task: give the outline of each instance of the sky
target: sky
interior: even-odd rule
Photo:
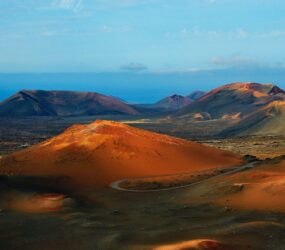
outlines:
[[[155,80],[159,74],[161,81],[154,81],[158,89],[165,94],[175,90],[185,92],[185,86],[175,79],[181,79],[181,73],[189,83],[188,91],[197,87],[190,84],[191,80],[197,79],[196,83],[201,89],[223,84],[226,80],[238,81],[245,80],[278,82],[281,87],[285,86],[285,21],[285,1],[281,0],[93,0],[10,0],[0,2],[0,75],[0,93],[0,97],[13,90],[30,86],[24,84],[25,78],[22,86],[18,78],[8,77],[4,74],[29,73],[93,73],[100,74],[110,72],[108,83],[105,88],[107,92],[116,94],[111,85],[120,84],[125,88],[136,86],[143,92],[143,79],[148,79],[147,84],[151,85],[150,74]],[[38,81],[38,86],[34,84],[30,87],[43,88],[57,88],[61,85],[66,88],[66,80],[45,82],[35,76],[30,82]],[[87,89],[82,81],[69,85],[74,89]],[[122,76],[131,73],[136,75],[125,85]],[[172,74],[176,75],[171,83],[162,84]],[[265,77],[259,77],[262,72],[268,73]],[[220,76],[221,70],[225,74],[224,78]],[[119,74],[120,82],[115,80]],[[237,74],[232,72],[240,72],[240,79]],[[99,82],[94,80],[94,85]],[[249,69],[251,73],[248,78]]]

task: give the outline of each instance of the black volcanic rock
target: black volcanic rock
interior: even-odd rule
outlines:
[[[23,90],[0,103],[0,116],[73,116],[84,116],[95,115],[118,114],[122,114],[135,115],[140,113],[133,107],[115,98],[91,92],[58,91],[47,91],[37,90],[33,91]]]
[[[268,94],[275,95],[281,94],[285,94],[285,91],[280,88],[277,86],[273,86],[272,88],[268,93]]]

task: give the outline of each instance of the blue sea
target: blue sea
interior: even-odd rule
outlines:
[[[127,73],[129,72],[105,73],[0,73],[0,101],[23,89],[60,90],[87,91],[95,92],[120,98],[131,103],[153,103],[167,96],[174,94],[186,95],[193,91],[197,90],[208,91],[214,88],[227,83],[243,81],[250,82],[248,81],[263,83],[274,83],[285,89],[285,69],[247,69],[233,70],[229,69],[223,70],[214,70],[191,72],[153,73]]]

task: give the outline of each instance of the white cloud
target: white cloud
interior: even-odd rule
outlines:
[[[167,68],[163,68],[158,70],[152,71],[151,71],[152,73],[163,74],[182,73],[180,74],[187,73],[197,73],[208,69],[204,68],[193,68],[195,67],[191,68],[177,68],[169,67]]]
[[[143,71],[148,69],[149,68],[145,65],[140,63],[131,63],[121,66],[121,70],[130,71]]]
[[[186,37],[205,37],[212,38],[225,35],[225,33],[213,30],[203,30],[198,26],[197,25],[192,28],[193,29],[188,29],[185,27],[181,30],[181,34]]]
[[[82,6],[83,0],[54,0],[54,2],[52,4],[53,7],[66,10],[70,10],[76,12],[82,8]]]
[[[131,31],[131,27],[126,25],[120,26],[111,26],[104,24],[106,25],[104,25],[100,27],[96,30],[95,31],[95,33],[123,33],[129,32]],[[90,31],[90,34],[94,33],[94,32]]]
[[[238,28],[234,33],[236,37],[236,38],[241,39],[246,38],[251,34],[242,28]]]
[[[210,63],[217,66],[234,67],[254,66],[257,66],[258,63],[252,58],[247,56],[236,55],[232,55],[228,57],[223,57],[221,56],[215,57],[210,60]]]
[[[193,28],[183,27],[180,31],[180,35],[191,38],[191,37],[200,38],[204,38],[211,39],[213,38],[242,39],[252,38],[257,39],[275,37],[281,37],[285,36],[285,30],[272,30],[261,32],[259,32],[249,31],[241,27],[231,30],[226,31],[212,30],[206,30],[202,29],[198,26],[191,27]]]
[[[47,30],[42,32],[41,31],[41,36],[47,37],[51,37],[56,35],[56,32],[54,31]]]
[[[101,30],[102,32],[107,33],[111,33],[113,31],[112,27],[105,25],[104,25]]]
[[[276,37],[285,36],[285,30],[274,30],[269,32],[263,33],[259,33],[259,36],[264,37]]]

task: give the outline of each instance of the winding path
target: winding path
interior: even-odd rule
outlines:
[[[185,188],[197,185],[220,177],[226,176],[243,171],[254,168],[259,162],[253,162],[234,168],[234,169],[221,174],[215,175],[211,177],[192,183],[186,185],[178,186],[167,188],[160,189],[144,190],[140,190],[128,189],[120,187],[120,185],[129,180],[131,179],[124,179],[116,181],[110,184],[110,186],[111,188],[119,191],[132,192],[143,193],[152,192],[156,192],[165,191],[174,190],[182,188]],[[144,177],[141,179],[146,178],[148,177]],[[158,177],[160,176],[155,176]]]

